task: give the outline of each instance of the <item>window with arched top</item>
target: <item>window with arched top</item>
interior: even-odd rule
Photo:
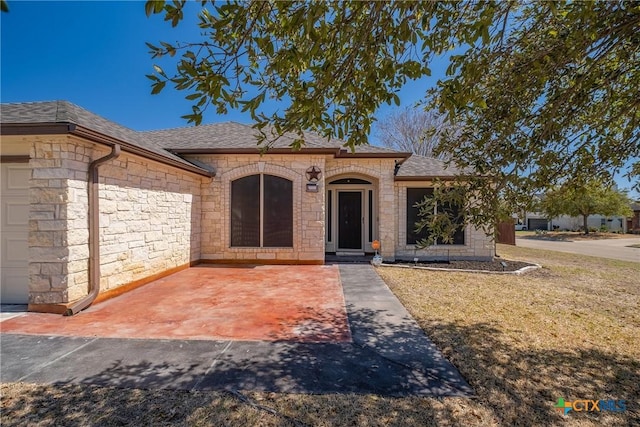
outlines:
[[[293,184],[290,180],[273,175],[257,174],[244,177],[231,182],[231,247],[293,247]]]

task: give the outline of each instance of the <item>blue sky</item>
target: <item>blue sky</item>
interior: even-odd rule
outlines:
[[[179,117],[190,112],[190,103],[183,98],[187,94],[168,87],[158,95],[150,95],[150,81],[144,75],[153,73],[153,63],[145,43],[185,41],[198,39],[199,31],[193,21],[186,20],[174,29],[158,15],[146,18],[143,1],[111,2],[61,2],[57,1],[39,2],[9,0],[10,13],[1,15],[1,102],[21,102],[65,99],[116,122],[136,130],[145,130],[186,126],[187,122]],[[401,92],[402,106],[410,105],[420,99],[431,81],[412,82]],[[232,120],[251,124],[250,114],[232,111],[225,116],[216,115],[213,109],[205,114],[204,123]],[[399,107],[391,106],[380,109],[378,116],[383,117]]]
[[[168,87],[158,95],[150,95],[150,81],[144,75],[153,73],[153,63],[145,43],[185,41],[197,39],[200,34],[194,20],[187,19],[175,29],[159,15],[146,18],[143,1],[47,1],[43,2],[8,0],[10,12],[0,14],[1,39],[0,78],[0,101],[5,102],[67,100],[115,122],[136,130],[147,130],[187,126],[187,122],[179,117],[190,112],[190,103],[184,99],[185,94]],[[402,103],[400,108],[412,105],[424,97],[425,92],[443,74],[447,63],[432,63],[433,77],[408,83],[399,94]],[[202,123],[209,123],[230,120],[251,124],[250,115],[232,110],[225,116],[216,115],[212,109],[206,113]],[[382,106],[376,114],[379,119],[397,110],[396,106]],[[627,179],[618,178],[619,187],[630,187]],[[378,143],[374,130],[370,142]]]

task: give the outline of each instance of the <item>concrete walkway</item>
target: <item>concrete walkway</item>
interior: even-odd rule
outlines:
[[[13,334],[1,334],[0,378],[2,382],[77,383],[131,388],[197,390],[267,391],[293,393],[370,393],[395,396],[415,395],[432,396],[466,396],[474,393],[454,366],[445,359],[379,277],[370,265],[339,265],[352,340],[348,342],[322,343],[249,341],[92,338]]]
[[[527,238],[516,238],[516,246],[572,253],[605,258],[636,262],[640,262],[640,248],[628,247],[631,245],[640,245],[640,237],[633,238],[591,240],[569,241],[542,240]]]

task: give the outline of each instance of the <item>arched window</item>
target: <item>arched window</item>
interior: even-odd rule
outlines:
[[[238,247],[293,247],[293,181],[276,176],[263,174],[248,176],[232,181],[231,186],[231,246]]]

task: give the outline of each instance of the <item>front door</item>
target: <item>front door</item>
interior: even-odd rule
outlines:
[[[363,225],[362,208],[362,191],[338,191],[338,249],[358,250],[362,250],[362,229]]]

